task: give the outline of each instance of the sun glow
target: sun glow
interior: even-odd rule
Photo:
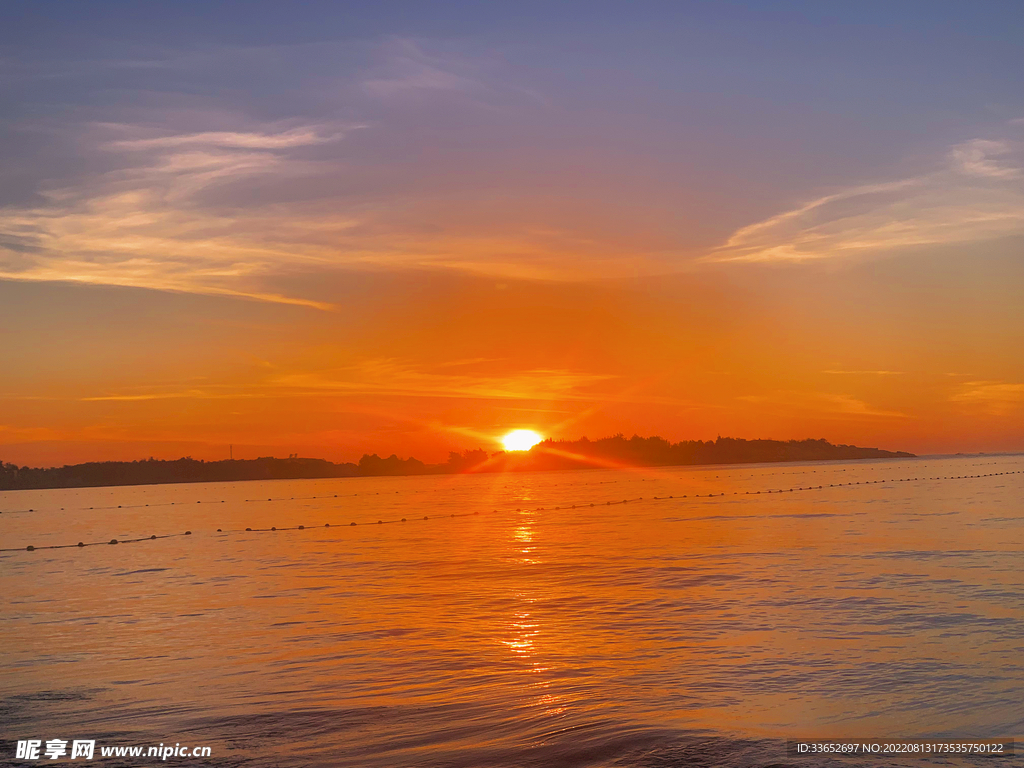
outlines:
[[[542,436],[531,430],[519,429],[508,433],[502,439],[502,443],[506,451],[526,451],[543,440]]]

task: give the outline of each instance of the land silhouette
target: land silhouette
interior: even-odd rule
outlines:
[[[358,463],[334,463],[324,459],[263,457],[249,460],[204,461],[187,457],[174,460],[147,459],[129,462],[95,462],[47,468],[20,467],[0,462],[0,490],[11,490],[281,479],[298,479],[447,474],[479,472],[542,471],[571,469],[838,460],[851,460],[914,457],[911,453],[828,443],[825,439],[779,441],[720,438],[713,441],[685,441],[674,443],[657,436],[626,438],[620,434],[597,440],[545,440],[527,451],[489,453],[480,449],[450,453],[447,463],[430,465],[412,457],[403,459],[393,454],[383,459],[376,454],[365,454]]]

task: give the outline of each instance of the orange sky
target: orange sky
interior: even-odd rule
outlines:
[[[816,267],[725,267],[669,277],[581,282],[520,281],[435,272],[321,274],[308,295],[339,300],[329,309],[122,288],[40,284],[0,284],[5,307],[18,313],[18,333],[8,334],[8,359],[19,361],[5,374],[3,460],[42,464],[149,456],[223,458],[233,443],[235,458],[295,454],[356,461],[363,452],[392,453],[441,461],[448,450],[481,447],[494,451],[506,430],[523,426],[554,437],[602,436],[618,432],[662,435],[674,440],[731,436],[784,438],[825,437],[833,441],[923,452],[1022,448],[1020,329],[1012,323],[1023,269],[1011,260],[991,260],[980,269],[1005,271],[1005,290],[971,290],[980,267],[949,260],[940,272],[929,262],[880,262],[838,270]]]
[[[444,461],[449,450],[498,449],[501,434],[522,427],[561,439],[635,433],[681,439],[810,437],[919,453],[1024,450],[1024,137],[1019,37],[998,13],[933,17],[925,27],[914,14],[849,7],[787,14],[766,5],[737,16],[714,4],[665,4],[641,14],[578,15],[554,9],[504,18],[498,9],[383,17],[342,4],[320,19],[222,16],[213,6],[199,26],[154,6],[135,17],[45,19],[8,42],[14,67],[0,87],[0,460],[35,465],[147,457],[245,458],[292,454],[355,461],[366,451]]]

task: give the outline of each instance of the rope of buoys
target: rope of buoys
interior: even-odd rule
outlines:
[[[897,482],[975,479],[1009,475],[1024,474],[1024,470],[1009,471],[976,475],[894,478],[874,480],[852,481],[845,483],[829,484],[829,488],[866,484],[881,484]],[[166,502],[157,504],[147,504],[81,507],[77,509],[94,511],[118,509],[138,509],[152,507],[180,505],[189,502]],[[336,494],[321,496],[266,498],[267,502],[302,500],[314,500],[332,498],[346,498],[359,497],[359,493],[344,495]],[[785,489],[773,489],[762,491],[746,491],[742,494],[775,493],[823,489],[822,485]],[[24,509],[6,510],[7,514],[16,513],[37,512],[42,511],[34,508]],[[227,500],[198,500],[194,503],[222,504],[228,501]],[[264,501],[261,499],[245,499],[235,503],[247,503]],[[719,494],[710,493],[706,496],[728,495],[724,492]],[[740,491],[734,491],[732,495],[739,495]],[[68,490],[66,489],[41,489],[45,490]],[[59,511],[66,511],[63,506]],[[680,498],[688,498],[685,494]],[[700,497],[701,493],[694,496]],[[1,509],[0,514],[5,512]]]
[[[106,542],[96,542],[61,545],[36,546],[30,545],[25,547],[7,548],[0,548],[0,552],[13,552],[71,548],[76,547],[95,546],[101,544],[135,543],[136,542],[181,536],[189,536],[193,533],[190,530],[180,534],[151,535],[151,536],[129,539],[112,539]],[[244,532],[273,532],[297,530],[306,530],[306,525],[297,525],[290,527],[280,527],[258,528],[246,527]],[[451,514],[451,518],[472,516],[481,514],[478,510],[471,513]],[[407,521],[405,517],[399,521],[378,519],[377,524],[388,524]],[[217,528],[217,533],[240,533],[243,531],[225,531],[221,528]],[[350,527],[355,527],[358,523],[354,521],[349,523]],[[323,527],[330,528],[332,523],[327,522]],[[428,521],[430,516],[423,516],[422,521]]]
[[[829,484],[828,488],[867,484],[881,484],[899,482],[975,479],[1011,475],[1024,474],[1024,470],[1009,471],[976,475],[894,478],[874,480],[852,481],[845,483]],[[83,507],[77,509],[88,510],[137,509],[151,507],[181,505],[189,502],[168,502],[160,504],[121,505],[102,507]],[[299,500],[312,500],[328,498],[347,498],[360,496],[358,494],[342,495],[334,494],[326,496],[290,497],[267,498],[268,502]],[[744,491],[743,494],[776,493],[823,489],[823,485],[815,486],[810,486],[785,489],[772,489],[761,491]],[[6,510],[8,514],[15,513],[37,512],[42,511],[34,508],[24,509]],[[227,500],[198,500],[194,503],[227,503]],[[241,502],[263,501],[260,499],[245,499]],[[718,494],[710,493],[705,496],[728,495],[723,492]],[[734,491],[732,495],[740,495],[740,491]],[[686,494],[678,498],[687,498]],[[0,509],[0,515],[6,511]],[[63,506],[59,511],[66,511]],[[614,504],[623,502],[607,502]],[[694,496],[701,497],[701,493]]]
[[[104,544],[112,545],[192,535],[191,530],[178,534],[151,535],[147,537],[129,539],[114,539],[104,542],[97,542],[41,546],[29,545],[25,547],[0,548],[0,552],[10,552],[73,548],[79,548]],[[979,475],[939,476],[924,478],[901,478],[885,480],[863,481],[851,481],[846,483],[830,484],[828,488],[846,487],[864,484],[874,484],[896,482],[974,479],[1020,474],[1024,471],[1009,471]],[[824,490],[823,485],[770,490],[744,491],[743,495],[754,495],[815,490]],[[305,524],[291,527],[245,528],[245,532],[271,532],[295,530],[305,530]],[[644,501],[644,496],[633,499],[623,499],[619,501],[605,501],[604,506],[627,504],[631,502]],[[573,509],[589,506],[594,508],[595,502],[566,506],[554,506],[552,510]],[[660,501],[688,499],[688,494],[679,496],[654,497],[647,500]],[[693,498],[712,498],[726,496],[724,492],[719,493],[695,494]],[[378,519],[377,524],[381,525],[407,521],[405,517],[400,520],[388,520]],[[478,510],[471,513],[450,514],[451,518],[472,516],[481,514]],[[538,507],[533,511],[546,511],[545,507]],[[523,512],[522,507],[517,507],[514,512]],[[500,509],[493,509],[492,513],[501,513]],[[350,527],[358,525],[355,521],[349,523]],[[218,528],[217,533],[225,533],[224,529]],[[430,520],[428,516],[422,516],[424,521]],[[739,491],[734,491],[731,495],[739,495]],[[322,527],[332,527],[329,522]],[[226,533],[242,532],[230,530]]]
[[[0,552],[30,551],[75,548],[82,548],[92,546],[109,545],[113,545],[138,542],[192,535],[192,531],[187,531],[183,533],[145,536],[144,537],[128,539],[119,539],[113,538],[108,541],[92,542],[87,543],[80,541],[75,544],[53,545],[36,546],[32,545],[24,547],[0,549]]]
[[[81,507],[77,509],[90,510],[135,509],[153,507],[170,506],[188,502],[165,502],[161,503],[148,503],[142,504]],[[360,494],[332,494],[324,496],[290,497],[269,498],[264,501],[315,500],[330,498],[347,498],[356,496]],[[84,487],[64,488],[30,489],[23,490],[78,490],[94,488],[117,487],[122,486],[82,486]],[[227,500],[197,500],[196,503],[226,503]],[[8,512],[31,512],[42,511],[31,508],[26,510],[8,510]],[[244,499],[240,501],[246,503],[263,501],[262,499]],[[63,506],[59,511],[64,511]],[[180,483],[184,485],[188,483]]]

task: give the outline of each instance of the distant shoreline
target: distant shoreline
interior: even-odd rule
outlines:
[[[175,460],[150,459],[128,462],[94,462],[50,468],[18,467],[12,464],[0,464],[0,491],[242,481],[457,474],[470,473],[526,472],[577,469],[723,465],[812,461],[916,458],[912,453],[829,443],[825,440],[780,441],[720,438],[714,441],[685,441],[674,444],[660,437],[643,438],[635,435],[627,440],[622,434],[594,441],[584,438],[574,441],[547,440],[526,451],[489,453],[480,449],[450,454],[447,463],[428,465],[414,458],[400,459],[394,454],[384,459],[375,454],[364,455],[358,463],[334,463],[324,459],[263,457],[249,460],[225,460],[209,462],[188,457]]]

